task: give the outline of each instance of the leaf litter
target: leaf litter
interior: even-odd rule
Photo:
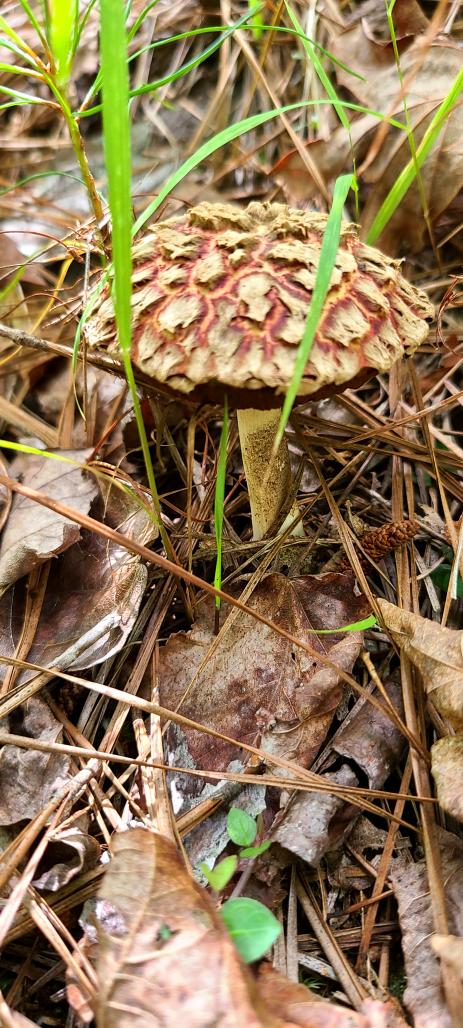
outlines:
[[[249,541],[247,501],[232,421],[225,495],[224,546],[232,596],[248,597],[249,616],[223,604],[220,636],[213,635],[213,609],[200,590],[181,585],[114,545],[37,505],[26,507],[2,492],[5,550],[0,607],[0,655],[20,662],[4,674],[3,689],[17,705],[1,729],[50,747],[47,754],[4,742],[0,764],[4,784],[0,916],[4,1024],[67,1022],[70,1007],[87,1023],[133,1023],[141,1004],[143,1024],[158,1014],[145,1000],[155,993],[166,1024],[193,1010],[199,1025],[218,1010],[217,1023],[366,1028],[402,1025],[403,960],[408,974],[405,1002],[416,1024],[452,1023],[448,984],[461,979],[460,846],[458,822],[449,822],[455,835],[435,827],[443,816],[461,819],[461,596],[455,575],[461,507],[460,389],[461,311],[450,277],[461,266],[461,101],[457,101],[421,170],[421,193],[413,182],[379,239],[397,257],[412,254],[404,269],[439,304],[441,341],[416,356],[417,379],[404,367],[354,392],[295,411],[291,439],[307,538],[257,547]],[[0,409],[6,441],[75,454],[80,465],[67,493],[67,466],[38,455],[4,460],[5,473],[27,480],[36,459],[45,475],[37,487],[68,502],[162,553],[150,511],[125,383],[89,364],[74,382],[86,422],[76,413],[69,362],[55,347],[71,345],[89,270],[100,268],[101,251],[82,185],[60,173],[77,170],[56,108],[27,104],[5,111],[0,208],[3,248],[1,319],[33,333],[42,348],[20,347],[3,334]],[[277,6],[274,32],[243,29],[189,74],[133,100],[133,204],[137,215],[187,153],[221,128],[280,102],[325,98],[282,4]],[[324,210],[333,177],[351,167],[349,138],[329,103],[290,114],[291,139],[278,119],[210,158],[181,184],[167,214],[202,199],[232,202],[281,197]],[[163,519],[180,562],[211,581],[214,552],[213,491],[221,411],[160,399],[153,416],[144,402]],[[329,10],[293,4],[307,34],[364,78],[357,78],[319,52],[339,96],[404,122],[406,115],[387,18],[379,4],[329,2]],[[392,12],[415,147],[461,68],[461,26],[456,6],[396,0]],[[348,200],[348,216],[366,233],[411,156],[407,133],[361,111],[348,111],[359,182],[359,213]],[[220,23],[217,6],[156,4],[131,42],[133,82],[159,77],[198,57],[216,33],[193,36],[151,51],[143,48],[178,30]],[[283,927],[267,961],[246,970],[216,914],[231,895],[262,901]],[[219,899],[193,881],[201,858],[237,857],[226,827],[229,806],[248,811],[271,846],[257,858],[240,858],[235,875]],[[98,68],[96,8],[91,9],[73,72],[72,103],[83,104]],[[20,665],[24,661],[86,674],[99,690],[118,685],[126,694],[97,695],[44,674],[45,689],[18,705],[37,673]],[[333,530],[333,511],[361,536],[358,560],[366,599],[349,571],[351,560]],[[89,160],[99,184],[104,183],[98,115],[81,119]],[[24,6],[10,1],[2,13],[33,48],[38,45]],[[252,619],[252,605],[318,652],[319,660]],[[373,608],[384,620],[364,634],[316,634],[354,621]],[[86,902],[83,925],[99,920],[102,958],[84,941],[77,920]],[[321,173],[315,190],[304,160],[287,154],[295,137]],[[147,723],[129,717],[138,694],[154,701]],[[175,720],[177,711],[235,742],[200,733]],[[314,446],[327,484],[324,495],[306,451]],[[158,818],[175,833],[176,844],[152,834]],[[178,887],[172,909],[161,887],[166,881]],[[395,543],[377,552],[374,541],[398,533]],[[18,87],[18,78],[0,69],[1,85]],[[70,1006],[64,1003],[62,963],[66,964]],[[163,930],[170,915],[178,918],[174,937]],[[20,889],[23,906],[6,925]],[[397,714],[379,713],[390,696]],[[159,701],[173,713],[158,720]],[[40,535],[41,516],[53,539]],[[92,755],[104,747],[112,761]]]

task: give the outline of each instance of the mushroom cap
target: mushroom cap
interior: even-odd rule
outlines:
[[[225,393],[237,407],[278,407],[290,383],[312,296],[326,218],[324,214],[295,210],[280,204],[251,202],[245,210],[228,204],[203,202],[177,218],[154,224],[133,246],[133,362],[144,375],[163,388],[201,400],[220,401]],[[376,373],[387,371],[400,357],[411,355],[427,336],[433,308],[426,295],[403,278],[399,262],[360,241],[355,226],[344,223],[331,281],[309,358],[299,387],[298,398],[320,398],[358,385]],[[118,351],[112,300],[105,289],[86,325],[88,345]]]

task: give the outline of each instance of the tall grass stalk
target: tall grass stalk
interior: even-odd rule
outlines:
[[[323,236],[313,292],[303,335],[297,353],[292,379],[285,398],[273,449],[273,457],[277,455],[285,430],[314,341],[335,263],[340,239],[343,210],[349,192],[352,186],[353,174],[339,176],[335,184],[331,208]]]
[[[373,245],[384,230],[417,176],[417,172],[421,167],[432,149],[447,119],[463,90],[463,68],[458,73],[451,88],[434,115],[414,155],[402,170],[382,204],[369,230],[366,241]]]
[[[129,88],[125,18],[123,0],[100,0],[100,48],[103,107],[103,140],[112,228],[113,299],[119,344],[134,411],[150,489],[159,529],[166,551],[171,554],[172,549],[162,522],[160,505],[148,441],[131,361],[132,316],[131,305],[132,281],[132,255],[131,154],[129,108]]]

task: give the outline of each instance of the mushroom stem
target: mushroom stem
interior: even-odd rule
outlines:
[[[257,541],[265,537],[277,520],[291,489],[291,474],[289,454],[286,440],[282,441],[277,456],[273,458],[273,445],[280,418],[281,410],[278,408],[270,410],[251,409],[238,409],[237,414],[241,449],[251,508],[253,539]],[[298,513],[297,504],[293,506],[282,527],[285,530]],[[298,522],[293,534],[304,537],[302,522]]]

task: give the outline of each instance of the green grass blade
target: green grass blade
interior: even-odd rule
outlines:
[[[50,44],[56,67],[56,82],[59,88],[66,86],[70,77],[74,50],[74,46],[78,28],[78,0],[48,0],[48,30]]]
[[[264,23],[262,12],[262,6],[257,12],[252,14],[250,18],[249,23],[252,33],[253,37],[256,42],[260,41],[263,35]],[[252,7],[248,0],[248,8]]]
[[[215,491],[214,512],[215,533],[217,550],[216,565],[214,579],[214,587],[221,590],[222,574],[222,544],[223,522],[227,453],[228,431],[228,404],[226,396],[225,398],[222,429],[220,439]],[[215,596],[216,609],[220,609],[221,601],[220,596]]]
[[[54,460],[60,461],[65,463],[69,463],[78,467],[84,466],[79,461],[65,456],[61,453],[57,452],[57,453],[28,445],[0,439],[0,448],[11,450],[15,452],[44,457]]]
[[[451,88],[437,110],[424,134],[422,141],[416,149],[416,153],[405,166],[382,204],[371,226],[366,239],[369,244],[374,244],[392,217],[403,198],[410,188],[417,174],[417,169],[420,169],[434,145],[447,118],[463,90],[463,68],[457,75]]]
[[[295,29],[300,37],[305,50],[308,57],[337,114],[340,121],[350,136],[350,123],[346,115],[342,104],[323,66],[311,40],[304,34],[302,26],[288,1],[286,0],[285,4],[287,12]]]
[[[377,624],[377,620],[374,614],[372,614],[367,617],[358,621],[341,627],[336,629],[307,629],[308,634],[324,635],[348,632],[354,632],[366,630],[373,627]]]
[[[44,32],[29,3],[25,0],[19,0],[20,3],[28,18],[30,23],[35,30],[47,54],[49,53],[48,41]],[[19,38],[15,33],[16,40],[17,42]],[[10,32],[11,37],[13,38],[13,36]]]
[[[326,72],[320,59],[311,41],[306,37],[302,39],[302,44],[311,63],[339,119],[347,134],[349,141],[351,153],[353,172],[352,187],[355,194],[355,202],[357,217],[359,219],[358,204],[358,185],[356,173],[356,165],[351,133],[351,127],[343,106],[329,77]],[[294,27],[303,37],[304,35],[302,27],[288,0],[285,0],[286,9]]]
[[[138,217],[133,229],[135,235],[154,214],[163,203],[172,190],[185,178],[187,174],[223,146],[233,141],[238,137],[250,131],[283,114],[308,106],[331,103],[324,100],[312,101],[308,100],[274,109],[251,116],[222,130],[208,140],[177,169],[169,178],[157,196]],[[356,104],[345,102],[343,107],[373,115],[380,120],[384,120],[405,132],[405,126],[395,119],[388,118],[381,113]]]
[[[84,12],[82,16],[78,22],[74,40],[73,51],[73,57],[74,57],[79,45],[83,31],[87,23],[93,8],[95,7],[98,0],[91,0]]]
[[[274,445],[274,453],[276,454],[282,440],[286,425],[299,390],[299,386],[314,342],[315,336],[329,287],[339,245],[344,204],[352,185],[352,173],[338,177],[335,184],[331,209],[327,221],[322,241],[319,260],[311,302],[302,339],[298,349],[293,375],[284,403]]]
[[[14,41],[20,51],[23,52],[24,45],[22,41],[20,36],[11,28],[5,18],[0,13],[0,26],[9,38]]]
[[[148,83],[129,91],[129,98],[150,93],[182,77],[190,71],[196,68],[218,50],[226,39],[247,22],[252,12],[248,12],[230,26],[200,54],[188,61],[175,71],[152,83]],[[79,117],[87,117],[101,111],[101,105],[96,105],[79,112]],[[99,90],[100,72],[89,92],[89,97]]]
[[[140,27],[143,22],[152,9],[159,3],[159,0],[151,0],[145,6],[137,17],[134,23],[130,29],[128,33],[128,37],[129,41],[133,39]]]
[[[131,152],[128,96],[129,90],[125,14],[122,0],[100,0],[100,38],[103,104],[103,127],[105,162],[107,174],[109,203],[112,222],[113,294],[118,337],[127,381],[131,396],[151,493],[159,527],[164,544],[168,546],[168,540],[161,519],[159,501],[149,447],[130,357],[132,318],[131,306],[132,268],[131,238],[132,232],[131,181]]]
[[[299,30],[285,26],[261,24],[262,32],[270,32],[274,34],[281,32],[309,42],[314,49],[324,55],[335,65],[360,81],[365,82],[365,77],[348,66],[323,47],[316,41],[307,36],[303,30]],[[199,28],[187,31],[152,42],[143,46],[129,57],[129,63],[142,54],[181,40],[205,34],[211,34],[223,32],[225,28],[237,28],[238,24],[231,26],[203,26]],[[338,97],[337,101],[342,107],[342,102]],[[155,83],[156,89],[159,84]]]
[[[6,86],[0,85],[0,93],[13,98],[16,101],[21,104],[28,103],[36,105],[50,106],[55,108],[58,106],[54,102],[48,101],[36,96],[22,92]]]
[[[28,67],[24,68],[24,67],[7,64],[2,62],[0,65],[0,71],[18,75],[25,75],[31,78],[42,80],[43,76],[37,71]]]

